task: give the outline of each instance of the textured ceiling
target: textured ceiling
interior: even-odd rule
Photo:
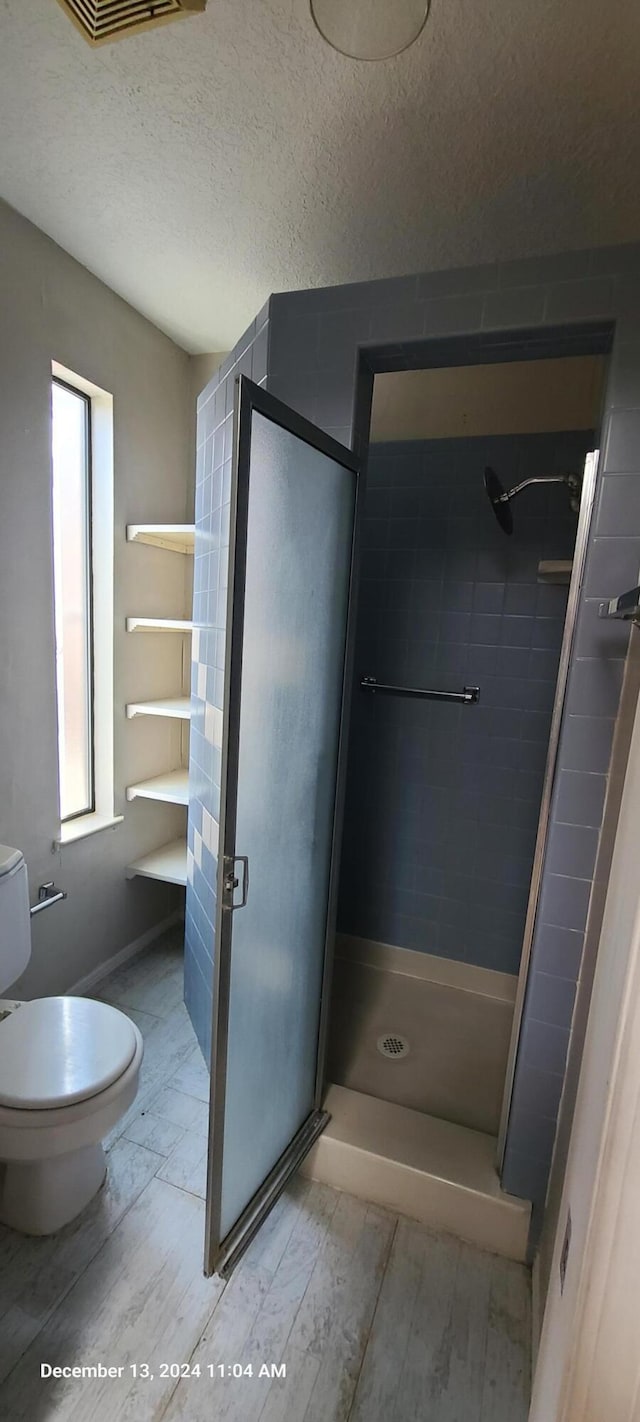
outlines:
[[[636,0],[433,0],[430,21],[420,40],[402,56],[382,64],[362,64],[340,57],[320,39],[309,16],[308,0],[209,0],[207,13],[91,52],[54,0],[0,0],[0,194],[192,352],[230,347],[270,292],[632,239],[640,236],[640,123],[639,119],[640,9]]]

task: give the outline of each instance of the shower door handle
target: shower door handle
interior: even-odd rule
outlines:
[[[615,598],[599,604],[599,617],[632,621],[637,624],[640,619],[640,587],[637,587]]]
[[[247,903],[249,887],[249,862],[247,856],[235,855],[237,856],[225,856],[224,861],[223,892],[223,907],[232,911],[244,907]],[[234,893],[241,881],[236,875],[235,868],[236,864],[242,864],[242,896],[239,902],[234,902]]]

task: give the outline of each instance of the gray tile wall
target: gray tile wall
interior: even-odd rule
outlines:
[[[372,445],[368,459],[353,705],[338,921],[342,931],[514,974],[518,973],[568,588],[538,583],[538,562],[544,558],[571,558],[577,524],[564,488],[555,485],[523,491],[514,505],[515,533],[509,538],[499,528],[483,490],[483,469],[489,463],[507,486],[533,473],[581,470],[594,435],[584,432]],[[468,707],[372,696],[359,691],[360,678],[368,674],[403,685],[460,689],[464,684],[481,686],[481,702]],[[563,873],[582,874],[593,831],[585,830],[583,841],[558,841]]]
[[[525,1012],[503,1176],[505,1187],[539,1203],[544,1199],[583,940],[588,894],[593,872],[627,633],[598,621],[598,602],[636,584],[640,562],[640,527],[634,493],[640,476],[640,244],[496,265],[274,296],[270,306],[268,388],[355,449],[365,441],[372,370],[502,359],[513,353],[532,356],[568,351],[603,349],[607,330],[613,333],[612,358],[602,425],[600,476],[559,755],[559,770]]]
[[[220,803],[221,745],[229,548],[229,527],[235,378],[244,373],[262,386],[266,383],[269,325],[267,304],[199,397],[197,410],[194,590],[192,665],[192,703],[185,938],[185,1001],[205,1059],[210,1060],[218,830]]]

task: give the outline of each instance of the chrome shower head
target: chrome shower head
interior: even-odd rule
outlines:
[[[513,531],[513,518],[509,502],[510,494],[505,491],[499,479],[492,468],[487,466],[484,472],[484,485],[497,521],[505,534],[511,535]]]
[[[581,476],[573,472],[534,476],[525,479],[506,491],[492,467],[486,466],[484,473],[484,485],[495,515],[502,530],[510,536],[513,531],[513,520],[510,504],[511,499],[530,485],[546,483],[565,483],[568,489],[571,509],[575,513],[579,513],[582,482]]]

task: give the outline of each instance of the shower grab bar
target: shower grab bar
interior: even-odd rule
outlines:
[[[640,587],[637,587],[615,598],[599,604],[599,618],[605,618],[640,621]]]
[[[468,704],[477,703],[480,698],[480,687],[464,687],[461,692],[415,688],[379,683],[375,677],[365,676],[360,681],[361,690],[377,693],[405,696],[413,698]]]

